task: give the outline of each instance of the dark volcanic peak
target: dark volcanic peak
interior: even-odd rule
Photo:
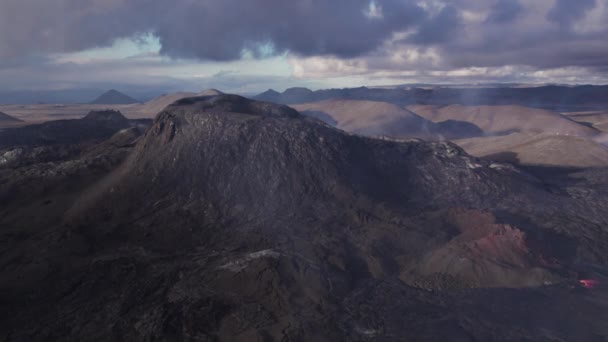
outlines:
[[[123,104],[131,104],[140,103],[140,101],[134,99],[116,90],[112,89],[101,95],[98,98],[91,102],[91,104],[106,104],[110,105]]]
[[[268,90],[254,97],[256,99],[262,101],[266,101],[278,103],[283,103],[279,100],[281,100],[281,93],[278,92],[272,89],[268,89]]]
[[[215,96],[200,96],[181,99],[169,106],[164,110],[169,112],[176,111],[182,113],[236,113],[259,116],[272,117],[288,117],[295,118],[301,116],[297,111],[287,106],[267,102],[253,101],[237,95],[220,94]]]
[[[251,101],[235,94],[182,99],[169,106],[157,116],[155,122],[124,166],[107,182],[107,189],[123,189],[119,191],[102,191],[95,196],[114,198],[107,202],[116,208],[129,208],[130,204],[139,203],[132,210],[148,210],[155,204],[135,201],[135,197],[152,199],[169,195],[175,204],[193,198],[204,199],[202,205],[210,205],[230,216],[241,219],[251,216],[272,220],[278,215],[336,215],[333,211],[314,203],[325,203],[330,207],[347,205],[361,197],[382,201],[396,208],[446,204],[480,206],[491,198],[502,199],[505,188],[525,190],[531,199],[535,196],[535,181],[507,167],[494,168],[465,154],[461,149],[449,143],[399,142],[354,136],[301,116],[291,108],[270,103]],[[113,205],[132,196],[123,207]]]
[[[273,89],[268,89],[268,90],[260,94],[260,96],[277,96],[281,94]]]
[[[129,120],[119,111],[113,110],[103,110],[101,111],[91,111],[82,119],[85,120],[99,121],[110,122],[125,122]]]
[[[18,122],[22,122],[22,120],[21,120],[9,115],[2,112],[0,112],[0,123],[7,123]]]

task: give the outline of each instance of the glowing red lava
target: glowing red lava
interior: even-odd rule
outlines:
[[[579,283],[584,287],[588,289],[592,289],[598,285],[599,285],[599,281],[590,279],[582,279],[584,280],[579,280]]]

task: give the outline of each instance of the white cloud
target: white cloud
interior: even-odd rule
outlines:
[[[373,1],[370,1],[369,6],[364,12],[365,16],[370,19],[376,20],[384,18],[383,14],[383,10],[382,6],[378,4],[375,0],[371,0]]]

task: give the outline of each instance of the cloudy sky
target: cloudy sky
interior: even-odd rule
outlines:
[[[112,87],[175,90],[194,90],[212,87],[234,92],[255,92],[270,88],[280,90],[293,86],[317,88],[408,83],[476,83],[495,82],[608,84],[608,0],[254,0],[0,0],[0,90],[33,89],[64,89],[82,87]]]

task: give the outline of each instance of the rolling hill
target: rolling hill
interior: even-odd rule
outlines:
[[[580,136],[590,136],[600,133],[597,129],[576,122],[555,112],[540,109],[518,106],[466,106],[460,105],[438,106],[431,106],[415,105],[406,108],[430,121],[437,122],[448,120],[455,120],[468,122],[480,127],[487,135],[499,135],[517,132],[538,133],[545,133]]]
[[[481,130],[470,124],[455,121],[435,123],[425,119],[410,111],[386,102],[353,100],[328,100],[324,101],[297,105],[292,106],[306,115],[315,117],[348,132],[365,135],[380,135],[396,137],[434,139],[471,137],[483,134]]]
[[[305,88],[291,88],[279,93],[273,90],[269,90],[254,97],[255,99],[287,104],[297,104],[322,101],[332,99],[366,100],[388,102],[400,105],[444,105],[458,104],[471,106],[492,105],[515,105],[538,108],[544,108],[557,111],[588,110],[598,108],[605,108],[608,104],[608,86],[558,86],[554,85],[525,87],[513,86],[477,87],[471,87],[420,85],[405,85],[401,86],[381,87],[366,87],[335,89],[325,89],[313,91]]]
[[[505,136],[486,137],[459,140],[455,142],[469,153],[478,157],[484,157],[498,161],[520,164],[578,168],[597,167],[608,167],[608,147],[597,142],[593,139],[582,137],[548,134],[535,135],[524,133],[513,133]]]

